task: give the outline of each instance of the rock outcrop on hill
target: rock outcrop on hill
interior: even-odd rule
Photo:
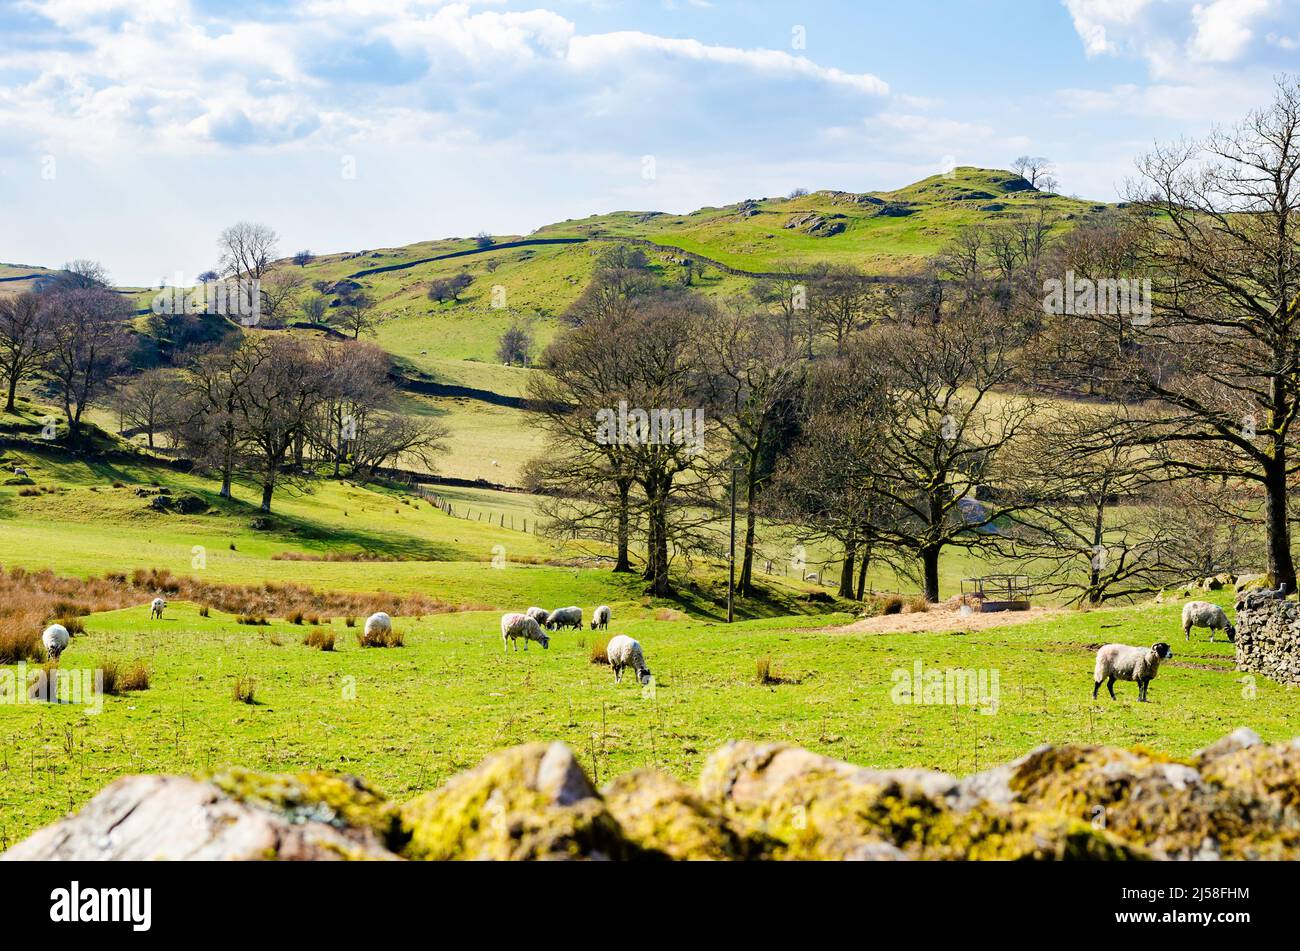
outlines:
[[[1243,728],[1183,761],[1139,750],[1074,745],[1041,747],[1010,763],[962,779],[925,769],[880,770],[858,767],[785,744],[729,743],[711,754],[694,789],[657,770],[640,769],[596,790],[566,744],[534,743],[501,751],[439,788],[402,805],[389,802],[356,779],[323,774],[267,775],[234,769],[205,778],[137,776],[118,779],[76,814],[45,828],[0,856],[4,860],[95,859],[302,859],[687,860],[1300,859],[1300,740],[1268,746]]]

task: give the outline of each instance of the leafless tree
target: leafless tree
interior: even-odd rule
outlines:
[[[221,253],[221,268],[228,277],[260,281],[269,273],[276,257],[279,237],[276,232],[268,226],[247,221],[240,221],[222,231],[218,242]]]
[[[301,274],[284,269],[277,269],[268,273],[261,283],[261,316],[267,324],[274,326],[281,322],[294,311],[300,292],[306,281]]]
[[[21,381],[33,375],[40,365],[50,344],[47,312],[42,309],[41,300],[35,293],[28,292],[11,297],[0,298],[0,371],[5,379],[6,391],[5,412],[14,413],[17,388]]]
[[[1300,205],[1300,81],[1280,80],[1273,103],[1229,129],[1217,131],[1205,140],[1156,149],[1141,162],[1142,180],[1130,188],[1138,216],[1134,252],[1140,274],[1154,276],[1150,319],[1139,322],[1131,347],[1107,346],[1084,368],[1107,388],[1133,394],[1128,414],[1108,436],[1122,445],[1146,447],[1161,460],[1170,476],[1227,480],[1257,487],[1263,493],[1268,570],[1274,581],[1296,590],[1289,518],[1290,484],[1300,470],[1293,450],[1295,421],[1300,408]],[[1110,334],[1114,316],[1074,317]]]
[[[299,251],[294,254],[292,260],[294,264],[300,268],[303,268],[315,259],[315,255],[309,250],[304,250]]]
[[[782,329],[766,308],[756,308],[745,300],[732,299],[704,322],[698,337],[704,397],[707,408],[731,437],[736,463],[744,467],[741,483],[745,492],[745,526],[742,559],[737,588],[743,598],[753,594],[753,565],[758,512],[758,498],[767,480],[783,425],[793,413],[793,402],[802,371],[797,353],[788,348]]]
[[[498,340],[497,359],[505,365],[517,365],[526,367],[530,364],[534,347],[532,331],[528,325],[515,319]]]
[[[1030,183],[1034,188],[1046,191],[1052,191],[1056,186],[1053,163],[1045,157],[1037,156],[1021,155],[1012,164],[1012,170]]]
[[[46,355],[45,370],[62,404],[67,422],[69,444],[78,445],[82,437],[81,421],[85,410],[108,392],[112,379],[124,368],[127,340],[124,328],[132,310],[122,297],[101,287],[60,291],[47,295],[42,304],[49,309],[49,348]]]
[[[334,315],[331,321],[354,340],[358,340],[363,333],[372,333],[378,321],[376,303],[370,295],[364,292],[356,292],[343,297],[334,311]]]
[[[175,371],[156,367],[133,377],[115,392],[115,401],[124,424],[145,434],[148,448],[155,449],[155,437],[159,432],[170,429],[182,392],[182,385]]]

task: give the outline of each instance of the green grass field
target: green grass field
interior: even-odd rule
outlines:
[[[495,611],[398,619],[405,647],[363,650],[340,618],[330,621],[338,649],[322,653],[300,643],[308,627],[277,621],[268,627],[243,627],[217,612],[203,619],[193,604],[173,603],[162,621],[149,621],[146,606],[94,615],[63,657],[64,670],[143,660],[152,672],[149,690],[107,698],[99,714],[74,705],[0,705],[0,846],[78,806],[118,774],[140,772],[199,772],[232,763],[272,771],[319,769],[357,773],[396,799],[433,787],[496,748],[533,740],[566,740],[588,770],[602,778],[651,764],[692,779],[709,751],[730,738],[786,741],[865,765],[925,766],[965,773],[1013,757],[1039,743],[1068,741],[1142,745],[1181,757],[1244,723],[1274,741],[1293,732],[1294,693],[1260,678],[1253,694],[1232,669],[1230,645],[1177,638],[1177,605],[1095,611],[1016,627],[967,633],[873,634],[837,631],[846,618],[761,620],[732,625],[691,619],[661,620],[635,602],[615,601],[611,633],[627,633],[641,640],[656,679],[652,690],[614,681],[608,668],[589,663],[592,631],[555,633],[550,650],[503,651]],[[1145,643],[1169,639],[1178,657],[1162,668],[1147,704],[1137,704],[1133,684],[1118,684],[1119,701],[1091,700],[1092,651],[1086,645],[1105,639]],[[997,676],[996,713],[976,707],[893,703],[896,679],[920,662],[925,670],[969,668]],[[756,662],[767,655],[784,684],[757,684]],[[241,676],[255,680],[255,704],[237,702],[232,685]],[[578,589],[572,599],[590,610],[595,602]]]

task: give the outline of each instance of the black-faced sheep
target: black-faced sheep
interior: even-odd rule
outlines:
[[[517,652],[519,638],[524,639],[524,649],[528,651],[528,641],[535,641],[541,644],[544,649],[549,649],[549,636],[542,631],[536,620],[524,614],[514,613],[507,613],[501,617],[501,630],[503,641],[503,650],[508,650],[512,641]]]
[[[611,614],[610,608],[604,604],[595,609],[592,616],[591,627],[592,630],[601,629],[607,629]]]
[[[70,642],[70,634],[62,624],[52,624],[45,629],[41,636],[42,643],[46,649],[48,657],[52,660],[57,661]]]
[[[546,626],[550,631],[570,627],[581,630],[583,622],[582,609],[576,606],[571,606],[550,612]]]
[[[1215,630],[1225,630],[1229,641],[1235,641],[1236,629],[1220,606],[1205,601],[1192,601],[1184,605],[1182,613],[1182,625],[1185,635],[1185,639],[1190,640],[1190,631],[1193,627],[1210,629],[1210,641],[1214,640]]]
[[[152,600],[150,614],[151,619],[162,619],[167,602],[163,597],[158,597]]]
[[[1113,687],[1115,680],[1133,681],[1138,684],[1138,698],[1141,703],[1146,701],[1148,684],[1156,677],[1161,660],[1171,659],[1174,654],[1167,643],[1157,642],[1150,649],[1119,644],[1108,644],[1098,650],[1096,657],[1093,698],[1095,699],[1102,682],[1106,681],[1111,698],[1116,699]]]
[[[620,682],[624,667],[632,667],[637,673],[638,680],[642,685],[649,684],[651,677],[651,672],[645,662],[642,648],[639,642],[625,635],[619,635],[609,640],[606,649],[606,655],[615,675],[616,682]]]

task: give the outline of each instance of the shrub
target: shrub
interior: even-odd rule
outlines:
[[[292,623],[296,625],[303,625],[305,614],[300,608],[290,613],[287,618],[291,624]]]
[[[102,675],[102,692],[107,695],[119,695],[125,693],[149,689],[150,677],[148,669],[141,661],[121,667],[116,661],[106,660],[98,664]]]
[[[351,628],[355,627],[357,618],[349,616],[345,620],[345,625],[347,628]]]
[[[40,631],[35,628],[25,628],[18,623],[7,623],[0,627],[0,664],[14,664],[22,662],[41,663],[46,659],[46,652],[40,638]]]
[[[591,664],[609,664],[607,653],[608,641],[607,637],[594,641],[590,650],[589,657]]]
[[[326,652],[333,651],[335,647],[335,637],[333,633],[322,628],[315,628],[306,634],[303,640],[304,645]]]
[[[906,606],[907,613],[923,613],[928,612],[930,605],[926,598],[922,595],[917,595],[907,601]]]
[[[882,603],[880,613],[884,615],[901,614],[905,602],[901,595],[894,594],[886,597]]]
[[[756,681],[760,684],[766,685],[775,682],[771,672],[772,664],[772,659],[770,655],[766,655],[756,660]]]
[[[233,685],[233,698],[238,702],[251,705],[255,703],[256,682],[254,678],[241,676],[236,678]]]
[[[206,618],[210,617],[210,605],[204,604],[200,606],[198,613],[200,617]]]
[[[255,626],[264,626],[270,623],[264,616],[239,614],[236,618],[236,624]]]
[[[86,629],[83,621],[78,617],[61,617],[56,619],[53,623],[58,623],[65,627],[69,634],[73,636],[85,634]]]

